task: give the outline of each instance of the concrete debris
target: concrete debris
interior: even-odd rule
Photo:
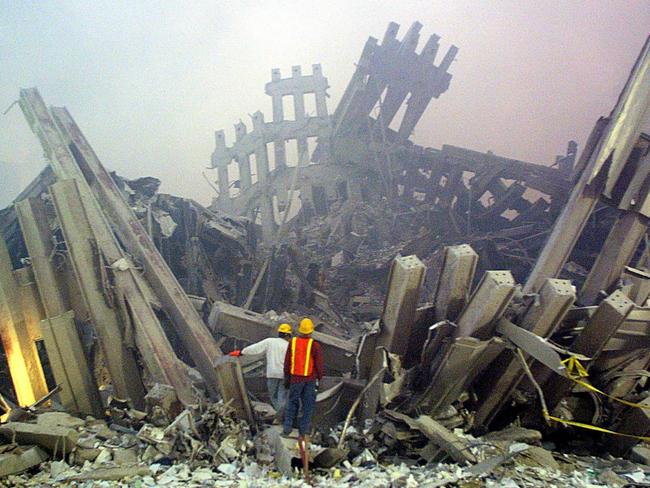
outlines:
[[[182,405],[178,398],[174,389],[170,385],[155,384],[149,390],[145,398],[147,413],[153,424],[159,426],[163,426],[167,425],[181,413]]]
[[[10,451],[3,451],[0,455],[0,478],[10,475],[20,473],[40,464],[49,459],[47,453],[37,446],[27,447],[21,447],[17,446]]]
[[[52,425],[34,424],[19,422],[10,422],[0,426],[0,434],[6,441],[18,443],[24,445],[36,445],[46,450],[54,456],[70,453],[76,444],[78,437],[78,433],[74,428],[70,428]]]
[[[580,156],[573,140],[555,165],[536,164],[447,145],[439,149],[417,146],[408,139],[430,101],[450,89],[454,45],[438,60],[439,37],[433,34],[418,53],[420,25],[417,21],[398,39],[399,26],[391,22],[381,42],[370,37],[336,111],[328,113],[328,82],[319,64],[307,76],[295,65],[289,78],[274,69],[266,89],[274,110],[270,123],[259,110],[252,115],[252,131],[240,121],[232,145],[219,130],[212,159],[218,194],[211,206],[157,192],[161,181],[149,177],[127,180],[106,170],[66,108],[47,107],[36,89],[21,90],[19,104],[48,157],[48,167],[0,216],[0,417],[0,486],[9,486],[215,486],[620,486],[650,482],[650,450],[638,443],[650,436],[650,245],[646,238],[649,211],[650,135],[641,132],[650,101],[647,91],[650,44],[648,40],[610,117],[598,121]],[[282,322],[296,328],[303,317],[311,317],[327,374],[319,379],[311,436],[282,432],[277,380],[272,408],[262,356],[240,354],[245,345],[276,337]],[[285,119],[282,98],[293,97],[295,120]],[[305,114],[305,96],[314,94],[317,113]],[[285,149],[295,139],[299,151],[293,162]],[[389,126],[402,106],[402,122]]]

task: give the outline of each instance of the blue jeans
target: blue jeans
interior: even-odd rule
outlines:
[[[287,396],[287,390],[284,385],[284,379],[271,378],[267,378],[267,386],[270,397],[271,402],[273,406],[277,413],[281,412],[285,405],[286,400]]]
[[[302,416],[299,421],[299,434],[302,436],[309,435],[311,431],[311,423],[315,407],[316,399],[316,381],[292,383],[289,389],[289,395],[285,411],[284,426],[284,433],[288,434],[292,430],[294,422],[302,404]]]

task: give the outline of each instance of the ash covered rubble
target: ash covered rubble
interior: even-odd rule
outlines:
[[[452,146],[435,149],[416,146],[408,138],[430,102],[449,89],[455,46],[436,64],[439,36],[433,35],[417,53],[421,25],[415,22],[399,40],[397,24],[390,23],[382,40],[368,39],[347,90],[332,116],[326,107],[327,80],[317,64],[307,76],[296,66],[288,79],[275,69],[265,91],[273,100],[273,121],[255,112],[252,132],[241,122],[231,147],[219,130],[211,163],[217,171],[218,196],[208,209],[191,200],[158,193],[158,179],[126,180],[107,171],[66,109],[46,106],[36,89],[21,90],[19,105],[43,146],[49,165],[0,217],[0,330],[4,348],[0,461],[0,483],[7,486],[89,486],[117,484],[139,486],[305,486],[440,486],[484,483],[489,486],[622,485],[650,481],[650,451],[642,443],[650,433],[647,378],[650,277],[646,236],[650,137],[642,131],[648,125],[650,43],[646,43],[610,116],[599,119],[579,158],[575,142],[550,167]],[[266,393],[260,357],[224,357],[223,351],[273,336],[280,322],[296,323],[304,315],[314,316],[327,371],[320,388],[309,452],[311,478],[299,478],[300,458],[295,438],[281,437]],[[285,120],[281,100],[293,96],[296,119]],[[314,94],[317,114],[304,114],[304,96]],[[401,105],[407,104],[401,123],[389,128]],[[295,162],[288,155],[287,146],[294,139],[298,150]]]

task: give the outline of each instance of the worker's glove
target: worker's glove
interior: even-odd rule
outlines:
[[[233,357],[237,357],[241,356],[241,350],[235,350],[229,353],[228,354],[228,355]]]
[[[319,390],[320,382],[319,380],[316,380],[315,385],[315,390],[317,391]]]

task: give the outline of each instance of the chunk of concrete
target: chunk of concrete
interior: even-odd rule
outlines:
[[[33,446],[29,447],[19,447],[10,452],[0,454],[0,478],[10,475],[20,473],[30,468],[38,465],[48,459],[49,455],[38,446]]]
[[[41,447],[52,453],[62,454],[68,454],[76,445],[79,435],[76,430],[60,426],[32,424],[17,422],[11,422],[0,427],[0,435],[9,441],[27,445],[36,445]]]
[[[117,466],[125,465],[129,465],[136,464],[138,460],[137,457],[137,448],[133,447],[131,448],[117,448],[113,450],[113,461]]]
[[[45,412],[38,415],[36,421],[38,425],[47,426],[56,426],[74,429],[85,425],[85,421],[81,419],[64,412]]]
[[[553,456],[551,452],[537,446],[530,446],[529,448],[517,455],[515,459],[517,463],[532,467],[551,469],[555,470],[559,470],[560,466]]]
[[[156,383],[149,391],[145,397],[146,410],[150,417],[153,424],[157,426],[163,426],[168,424],[180,414],[183,408],[174,388],[168,385]]]
[[[626,456],[633,462],[650,466],[650,448],[645,447],[640,445],[637,445],[632,448]]]

